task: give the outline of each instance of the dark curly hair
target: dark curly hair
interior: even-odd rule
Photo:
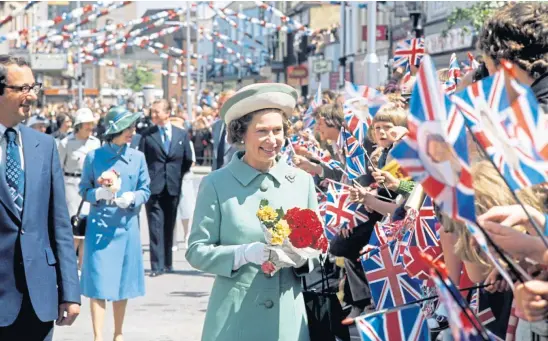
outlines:
[[[479,36],[478,47],[483,53],[491,58],[497,66],[502,59],[506,59],[527,71],[533,79],[537,79],[548,72],[548,4],[541,2],[518,2],[505,5],[486,22]]]
[[[290,122],[286,114],[282,110],[273,108],[271,109],[268,108],[255,111],[247,114],[237,119],[230,121],[227,127],[227,139],[230,144],[234,144],[242,147],[245,135],[252,120],[255,115],[266,113],[278,113],[282,115],[283,125],[284,137],[287,137],[290,127]]]

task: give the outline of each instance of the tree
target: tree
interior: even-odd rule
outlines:
[[[448,31],[460,22],[468,22],[472,25],[474,32],[480,32],[485,22],[489,18],[501,7],[507,3],[503,1],[479,1],[468,7],[462,8],[457,8],[451,13],[447,19],[447,27],[442,31],[442,35],[446,35]],[[463,29],[463,33],[469,33],[469,29],[466,25]]]
[[[142,90],[144,85],[149,84],[153,81],[153,75],[151,71],[144,65],[140,65],[135,67],[127,69],[124,73],[124,80],[125,86],[131,89],[135,92],[138,92]]]

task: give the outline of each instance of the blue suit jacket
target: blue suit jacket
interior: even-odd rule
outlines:
[[[19,313],[24,292],[28,290],[32,305],[38,318],[43,321],[54,321],[58,316],[58,307],[60,302],[69,302],[80,303],[80,291],[71,225],[66,202],[63,176],[56,144],[52,137],[23,126],[20,129],[23,147],[25,178],[25,195],[22,215],[18,213],[11,198],[5,178],[5,165],[0,166],[0,326],[12,325]]]

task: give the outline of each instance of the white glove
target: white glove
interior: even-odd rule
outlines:
[[[95,192],[95,197],[96,201],[103,200],[109,201],[113,199],[114,199],[114,194],[108,190],[102,187],[98,188],[97,188]]]
[[[114,199],[114,203],[120,208],[125,209],[127,208],[135,202],[135,196],[133,192],[125,192],[119,197]]]
[[[240,245],[235,251],[235,259],[233,267],[233,270],[237,270],[245,264],[252,263],[260,266],[269,259],[269,250],[265,248],[265,244],[258,242],[253,243]]]

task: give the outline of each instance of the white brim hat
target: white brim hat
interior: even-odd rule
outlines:
[[[49,126],[50,122],[45,117],[37,115],[33,115],[28,119],[27,124],[28,127],[31,127],[37,124],[43,124],[47,127]]]
[[[281,83],[258,83],[243,87],[224,103],[221,109],[220,115],[226,124],[236,119],[238,119],[252,112],[264,109],[277,109],[281,110],[289,116],[292,114],[297,102],[298,95],[295,89],[288,85]]]
[[[92,123],[96,122],[96,119],[92,111],[88,108],[80,108],[82,109],[78,109],[75,115],[75,119],[74,124],[75,126],[84,123]]]

